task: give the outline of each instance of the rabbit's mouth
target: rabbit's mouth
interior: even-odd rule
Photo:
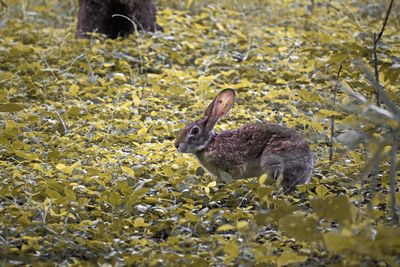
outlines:
[[[199,150],[198,146],[191,145],[186,143],[179,143],[175,145],[178,152],[185,153],[191,153],[193,154],[199,151]]]
[[[184,153],[188,153],[187,150],[187,146],[188,148],[187,144],[183,143],[178,143],[177,145],[176,143],[176,148],[178,152]]]

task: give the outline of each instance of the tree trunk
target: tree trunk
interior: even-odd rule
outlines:
[[[154,0],[79,0],[79,7],[77,33],[78,37],[88,38],[91,32],[96,32],[104,34],[111,38],[116,38],[119,36],[127,36],[135,30],[135,26],[126,18],[118,16],[113,17],[114,14],[123,15],[130,18],[136,25],[137,30],[149,31],[162,30],[160,26],[156,25],[156,8]]]

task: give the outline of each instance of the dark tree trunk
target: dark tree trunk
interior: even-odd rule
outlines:
[[[96,32],[104,34],[111,38],[116,38],[119,36],[126,36],[133,32],[135,29],[134,25],[128,19],[118,16],[112,17],[115,13],[129,17],[136,24],[137,30],[150,31],[161,30],[162,28],[156,24],[156,8],[154,0],[80,0],[78,17],[77,34],[80,37],[88,37],[88,33],[92,32]]]

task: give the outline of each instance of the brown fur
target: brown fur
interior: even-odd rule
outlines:
[[[178,137],[175,144],[179,151],[193,153],[202,165],[211,173],[221,178],[224,173],[236,179],[259,176],[265,173],[272,179],[277,179],[279,175],[283,177],[282,184],[287,190],[298,184],[308,183],[311,177],[313,166],[312,153],[306,140],[299,135],[295,131],[284,126],[271,124],[252,124],[244,125],[237,130],[214,133],[212,129],[217,121],[228,112],[233,103],[234,91],[224,90],[217,97],[208,107],[203,118],[186,126]],[[191,134],[192,129],[198,127],[198,134]]]
[[[268,124],[256,124],[254,125],[245,125],[237,130],[231,131],[225,131],[215,135],[207,147],[195,154],[195,155],[202,165],[213,174],[220,177],[222,172],[226,172],[235,179],[254,177],[259,176],[266,173],[272,176],[282,168],[284,178],[283,182],[285,188],[295,185],[308,182],[312,171],[312,155],[307,142],[293,131],[283,126]]]

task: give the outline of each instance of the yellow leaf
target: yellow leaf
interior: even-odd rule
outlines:
[[[219,226],[216,231],[217,233],[220,232],[230,231],[235,229],[236,228],[232,225],[228,224],[224,224],[224,225]]]
[[[190,212],[186,212],[185,214],[185,218],[192,222],[198,222],[199,218],[195,215]]]
[[[130,168],[125,166],[121,166],[121,170],[127,174],[132,177],[136,177],[135,176],[134,170]]]
[[[127,78],[126,77],[123,73],[115,73],[114,75],[114,79],[118,81],[125,82],[126,82]]]
[[[132,91],[132,99],[135,107],[138,107],[139,106],[141,101],[140,100],[140,99],[134,91]]]
[[[139,228],[143,227],[147,227],[150,225],[147,223],[145,223],[143,218],[139,217],[140,218],[136,218],[134,221],[134,227]]]
[[[79,161],[75,162],[73,165],[69,166],[74,169],[80,167],[81,165],[81,161]]]
[[[259,177],[259,182],[258,180],[259,185],[264,185],[266,182],[268,177],[267,174],[264,174]]]
[[[206,186],[210,188],[212,187],[215,187],[217,183],[215,182],[217,181],[212,181],[214,182],[211,182]]]
[[[37,170],[42,172],[44,170],[42,166],[40,164],[36,163],[33,164],[33,169]]]
[[[104,63],[103,66],[105,68],[107,68],[115,66],[115,64],[113,63]]]
[[[318,185],[316,188],[316,192],[318,196],[319,198],[320,196],[320,198],[325,196],[329,191],[324,185]]]
[[[239,255],[239,248],[237,242],[234,241],[230,243],[227,243],[224,247],[225,256],[224,263],[227,264],[232,263]]]
[[[238,221],[236,224],[236,228],[240,231],[246,230],[248,228],[249,224],[247,221],[241,220],[242,221]]]
[[[285,250],[278,258],[277,262],[279,267],[280,266],[289,265],[289,264],[298,263],[296,264],[302,263],[307,260],[307,257],[305,256],[299,255],[295,253],[288,251],[290,250]]]
[[[171,168],[172,166],[172,169],[176,170],[179,169],[179,165],[177,164],[172,164]]]
[[[229,75],[236,73],[234,74],[238,74],[239,73],[235,70],[230,70],[228,71],[221,71],[221,74],[226,77],[231,76]]]
[[[61,171],[67,174],[72,174],[72,168],[61,163],[60,163],[56,165],[56,168]]]
[[[57,199],[61,199],[61,195],[55,190],[50,189],[46,189],[45,192],[49,198]]]
[[[0,74],[0,83],[13,78],[14,74],[13,76],[13,73],[9,72],[5,72],[1,71]]]
[[[224,32],[225,30],[222,24],[218,23],[216,25],[219,31],[220,31]]]
[[[316,102],[320,101],[320,97],[318,95],[311,93],[304,89],[298,91],[298,95],[303,99],[309,102]]]
[[[148,128],[144,127],[142,128],[138,131],[138,135],[140,136],[144,135],[147,131],[147,129]]]
[[[324,116],[336,116],[341,115],[340,113],[332,110],[324,109],[320,109],[319,112],[320,113]]]
[[[67,199],[71,201],[76,201],[76,195],[74,191],[70,188],[66,187],[65,189],[64,187],[64,193]]]
[[[277,81],[276,79],[275,84],[287,84],[287,80],[286,82],[285,80],[281,78],[277,78]]]
[[[319,132],[323,132],[324,130],[323,124],[319,122],[315,122],[312,121],[308,122],[304,122]]]
[[[3,125],[5,124],[5,128],[9,130],[10,130],[14,129],[18,127],[18,125],[15,121],[7,119],[6,119],[4,124]]]
[[[245,78],[241,80],[240,83],[233,85],[228,85],[221,87],[224,88],[230,88],[237,89],[249,87],[252,87],[253,84],[247,79]]]
[[[25,107],[23,105],[16,103],[3,103],[5,104],[0,104],[0,112],[15,112],[23,110]]]
[[[69,91],[72,96],[76,96],[79,90],[79,86],[74,84],[69,87]]]
[[[119,205],[121,201],[121,197],[119,193],[115,192],[111,192],[108,198],[108,202],[112,205],[115,206]]]

